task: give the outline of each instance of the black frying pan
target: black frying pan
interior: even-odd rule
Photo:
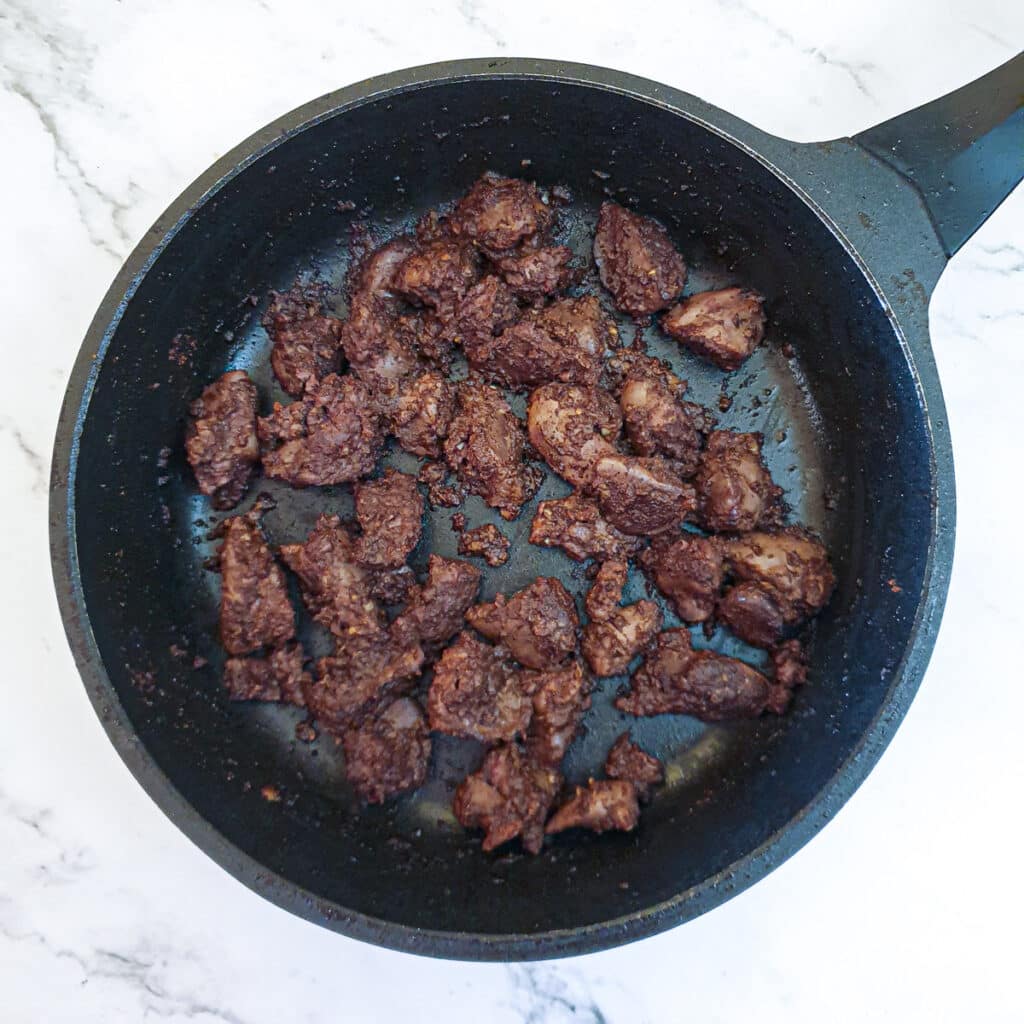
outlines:
[[[53,570],[68,637],[96,711],[129,769],[174,822],[216,861],[257,892],[311,921],[374,942],[430,955],[490,959],[540,958],[595,950],[659,931],[700,914],[756,881],[808,840],[845,801],[880,756],[920,683],[939,625],[953,550],[954,484],[949,435],[927,329],[928,298],[947,260],[1016,184],[1024,167],[1024,58],[1019,57],[969,87],[852,139],[806,146],[779,140],[676,90],[610,70],[538,61],[466,61],[409,70],[355,85],[299,109],[245,141],[188,189],[144,238],[102,302],[73,371],[57,433],[50,494]],[[574,780],[596,771],[611,740],[624,727],[669,763],[669,781],[632,835],[559,835],[534,859],[513,851],[489,856],[450,818],[451,789],[480,751],[439,738],[431,781],[417,794],[381,808],[359,809],[348,790],[332,743],[296,744],[292,708],[229,705],[221,691],[216,638],[218,578],[204,569],[214,517],[196,491],[181,452],[186,408],[204,384],[232,365],[250,370],[267,404],[277,395],[268,368],[268,342],[250,297],[315,276],[341,290],[353,224],[361,220],[384,236],[462,191],[485,169],[568,185],[576,198],[564,222],[568,242],[586,250],[598,205],[609,196],[664,221],[693,268],[687,291],[740,281],[769,296],[770,339],[725,385],[734,401],[722,424],[766,433],[771,467],[803,520],[823,532],[840,582],[813,639],[811,680],[785,718],[707,727],[678,716],[628,721],[609,704],[620,680],[604,681],[567,768]],[[526,543],[530,509],[508,531],[516,542],[512,562],[487,576],[485,593],[514,589],[540,573],[558,575],[578,594],[584,585],[579,566]],[[266,485],[279,501],[265,523],[273,542],[302,538],[320,509],[349,510],[346,488],[295,491]],[[655,341],[691,384],[691,398],[715,406],[724,376]],[[419,552],[455,553],[448,511],[430,515]],[[473,498],[466,507],[471,526],[488,518]]]

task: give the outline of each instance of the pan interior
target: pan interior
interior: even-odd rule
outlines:
[[[203,820],[264,867],[341,908],[410,927],[497,936],[576,928],[651,908],[718,873],[780,831],[830,779],[879,709],[907,643],[922,584],[930,525],[931,474],[925,417],[914,376],[885,311],[853,260],[811,211],[762,165],[727,141],[666,109],[594,87],[521,79],[443,83],[365,102],[296,134],[254,162],[198,207],[141,281],[100,361],[82,434],[73,494],[82,587],[105,668],[144,748]],[[264,408],[284,397],[271,378],[268,340],[259,323],[266,293],[300,279],[327,283],[339,314],[350,243],[366,230],[378,241],[463,191],[485,169],[569,187],[574,199],[562,218],[563,240],[586,253],[599,204],[609,197],[662,220],[692,267],[686,293],[736,282],[753,286],[768,296],[769,340],[740,371],[725,377],[648,330],[651,348],[690,381],[690,398],[717,409],[722,392],[733,400],[720,425],[764,432],[769,463],[799,519],[822,531],[835,562],[839,588],[815,628],[810,679],[787,717],[707,727],[682,717],[629,720],[609,703],[623,680],[603,680],[566,770],[573,781],[598,773],[608,746],[623,728],[668,763],[668,781],[632,835],[560,835],[536,859],[511,851],[485,857],[449,813],[453,787],[481,756],[474,745],[438,738],[431,779],[419,793],[380,808],[359,808],[344,782],[339,754],[327,736],[308,746],[294,740],[299,712],[275,706],[230,705],[221,692],[216,634],[218,578],[203,567],[215,547],[207,536],[219,518],[197,494],[182,451],[187,406],[206,383],[230,367],[246,368],[258,383]],[[554,476],[515,523],[498,525],[514,541],[509,565],[485,573],[484,596],[515,590],[538,575],[558,576],[579,596],[587,585],[582,569],[559,552],[533,548],[526,539],[536,500],[569,491]],[[296,491],[259,480],[243,507],[261,490],[277,499],[264,524],[275,544],[303,538],[320,511],[351,511],[347,487]],[[450,509],[430,512],[413,563],[421,568],[429,551],[456,555]],[[470,526],[491,520],[480,500],[470,497],[463,508]],[[720,633],[710,646],[757,658]],[[307,622],[303,636],[314,653],[324,646]],[[399,452],[386,461],[408,471],[416,462]],[[636,572],[630,597],[643,590]]]

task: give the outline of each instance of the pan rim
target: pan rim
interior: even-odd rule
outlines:
[[[50,537],[52,571],[64,627],[83,685],[111,742],[135,779],[176,827],[230,875],[282,909],[337,932],[392,949],[450,959],[535,960],[594,952],[658,933],[694,918],[749,888],[808,842],[849,798],[877,762],[910,705],[927,667],[945,602],[954,542],[953,474],[948,428],[930,348],[909,338],[863,258],[839,227],[802,187],[756,148],[760,142],[774,138],[697,98],[654,81],[595,66],[534,59],[478,58],[419,66],[368,79],[305,103],[254,133],[215,162],[170,204],[132,251],[99,304],[72,369],[58,421],[51,468]],[[853,749],[811,801],[763,843],[716,874],[662,902],[613,919],[575,927],[528,934],[498,934],[420,929],[348,910],[271,871],[229,841],[185,799],[141,743],[109,679],[92,630],[78,565],[75,483],[79,442],[100,368],[129,302],[162,253],[197,211],[241,172],[295,135],[363,104],[420,88],[476,79],[548,80],[610,91],[661,107],[722,137],[762,165],[809,207],[857,265],[885,309],[914,376],[924,409],[930,449],[932,520],[922,595],[885,700]],[[926,393],[926,378],[935,382],[934,393]]]

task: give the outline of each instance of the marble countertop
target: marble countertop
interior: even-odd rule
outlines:
[[[7,495],[0,510],[0,556],[8,596],[0,623],[7,663],[0,731],[0,1017],[6,1024],[163,1021],[236,1024],[437,1019],[532,1024],[713,1021],[1010,1021],[1024,1018],[1019,972],[1020,938],[1024,688],[1019,657],[1008,640],[1024,634],[1023,549],[1012,542],[1022,499],[1018,411],[1024,371],[1024,188],[1015,193],[952,261],[931,302],[931,326],[956,449],[959,499],[957,552],[945,621],[920,695],[882,762],[833,824],[767,879],[707,916],[674,931],[613,951],[561,962],[510,966],[436,962],[378,949],[318,929],[261,900],[213,865],[154,807],[119,761],[87,702],[64,639],[52,591],[47,548],[47,473],[56,414],[71,364],[93,311],[124,257],[168,202],[218,156],[265,122],[328,90],[389,69],[461,56],[512,55],[554,57],[619,67],[691,91],[774,133],[805,141],[849,134],[948,91],[1004,61],[1024,46],[1024,7],[999,0],[864,2],[853,5],[639,0],[624,7],[598,4],[461,0],[349,5],[321,0],[132,0],[0,0],[0,120],[6,145],[0,165],[0,295],[4,312],[0,460]]]

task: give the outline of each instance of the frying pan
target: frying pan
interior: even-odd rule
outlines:
[[[383,945],[447,958],[526,959],[582,953],[633,940],[694,918],[758,880],[811,838],[842,805],[876,762],[908,707],[928,662],[946,595],[954,540],[954,478],[947,421],[928,336],[928,299],[947,260],[1019,181],[1024,165],[1024,55],[970,86],[853,138],[809,145],[780,140],[675,89],[611,70],[534,60],[467,60],[407,70],[348,87],[294,111],[242,143],[186,190],[138,245],[101,304],[73,369],[55,439],[50,505],[53,571],[67,634],[96,713],[128,767],[169,818],[224,869],[274,903],[330,929]],[[563,239],[584,253],[600,203],[609,197],[662,220],[693,268],[687,291],[740,282],[768,295],[769,339],[743,368],[727,378],[650,334],[652,347],[690,381],[689,397],[714,406],[725,391],[723,426],[765,432],[770,466],[801,519],[822,532],[834,559],[839,586],[811,636],[811,679],[786,717],[706,726],[678,715],[630,721],[610,706],[621,680],[603,680],[565,770],[572,781],[596,772],[611,741],[623,728],[668,763],[668,781],[633,834],[555,836],[535,858],[510,848],[488,856],[450,817],[451,790],[482,755],[472,744],[437,737],[431,779],[421,791],[378,808],[360,808],[345,784],[340,756],[328,738],[296,742],[297,710],[271,705],[231,705],[222,693],[216,629],[219,580],[205,568],[216,517],[197,493],[182,452],[186,407],[207,382],[232,366],[251,371],[266,406],[277,397],[259,317],[265,293],[299,279],[326,284],[339,313],[352,238],[383,238],[464,189],[485,169],[570,187],[574,200],[562,219]],[[514,590],[539,574],[558,576],[578,595],[587,584],[580,566],[527,542],[531,508],[506,530],[514,558],[486,576],[484,595]],[[348,488],[294,490],[259,482],[278,502],[264,522],[274,544],[302,538],[320,510],[350,512]],[[429,513],[414,564],[422,567],[428,550],[455,554],[449,509]],[[466,501],[470,526],[489,520],[482,503]],[[720,632],[711,646],[754,658]],[[302,637],[314,654],[323,644],[306,623]],[[550,478],[541,497],[566,492]]]

